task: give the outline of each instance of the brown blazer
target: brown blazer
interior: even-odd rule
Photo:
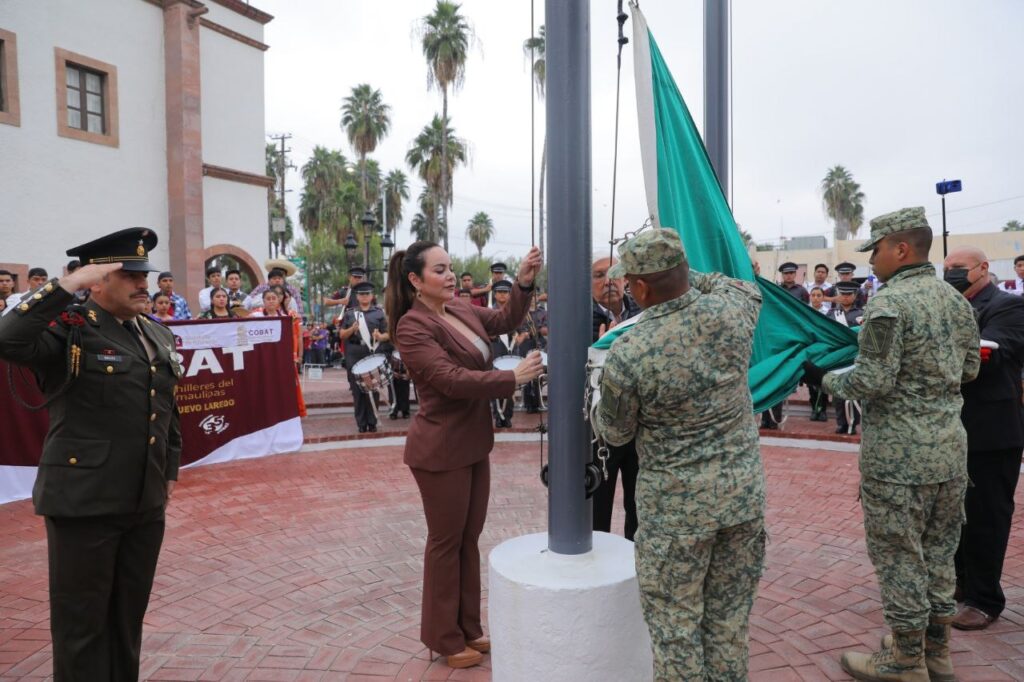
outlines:
[[[448,471],[471,465],[487,457],[494,444],[489,399],[512,397],[516,388],[514,371],[492,370],[492,357],[485,360],[479,349],[457,329],[444,321],[418,300],[398,323],[396,345],[416,387],[419,409],[409,430],[404,455],[404,462],[412,468],[430,471]],[[446,313],[457,318],[489,345],[489,337],[513,331],[522,324],[527,311],[530,293],[514,285],[508,305],[498,310],[474,306],[458,298],[445,304]]]

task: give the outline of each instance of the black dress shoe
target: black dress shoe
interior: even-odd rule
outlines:
[[[389,418],[392,420],[397,420],[399,417],[397,412],[393,412],[389,414]]]
[[[403,411],[402,414],[403,418],[408,418],[410,417],[410,413],[407,409],[406,411]]]
[[[376,424],[372,424],[367,427],[368,432],[377,432],[377,426]]]
[[[360,425],[359,428],[359,433],[364,433],[367,431],[367,427],[365,426]]]
[[[837,427],[835,431],[836,434],[846,434],[847,432],[847,428],[843,427]]]

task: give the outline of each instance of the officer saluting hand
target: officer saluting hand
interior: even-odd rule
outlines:
[[[50,614],[55,681],[134,680],[138,678],[143,616],[147,606],[164,532],[165,507],[178,475],[181,441],[174,390],[182,372],[176,358],[172,333],[143,314],[148,305],[147,274],[154,271],[147,254],[157,244],[157,235],[145,228],[128,228],[66,251],[80,259],[84,266],[60,280],[54,279],[28,294],[14,310],[0,321],[0,358],[33,369],[49,406],[51,419],[32,495],[36,513],[45,517],[49,559]],[[92,295],[84,305],[74,304],[74,291],[88,288]]]

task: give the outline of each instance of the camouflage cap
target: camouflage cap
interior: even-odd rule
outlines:
[[[659,228],[645,231],[620,245],[618,249],[619,261],[608,270],[607,277],[612,278],[620,278],[626,275],[643,275],[665,271],[684,263],[685,253],[679,235],[672,229]]]
[[[887,236],[899,232],[919,228],[931,229],[927,221],[924,207],[910,207],[876,217],[870,221],[871,231],[869,240],[856,249],[860,252],[872,251],[878,241]]]

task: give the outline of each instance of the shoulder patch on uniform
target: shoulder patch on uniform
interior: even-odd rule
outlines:
[[[896,324],[896,318],[891,316],[881,316],[875,315],[866,319],[860,331],[861,340],[859,349],[866,354],[884,358],[888,353],[891,346]]]

